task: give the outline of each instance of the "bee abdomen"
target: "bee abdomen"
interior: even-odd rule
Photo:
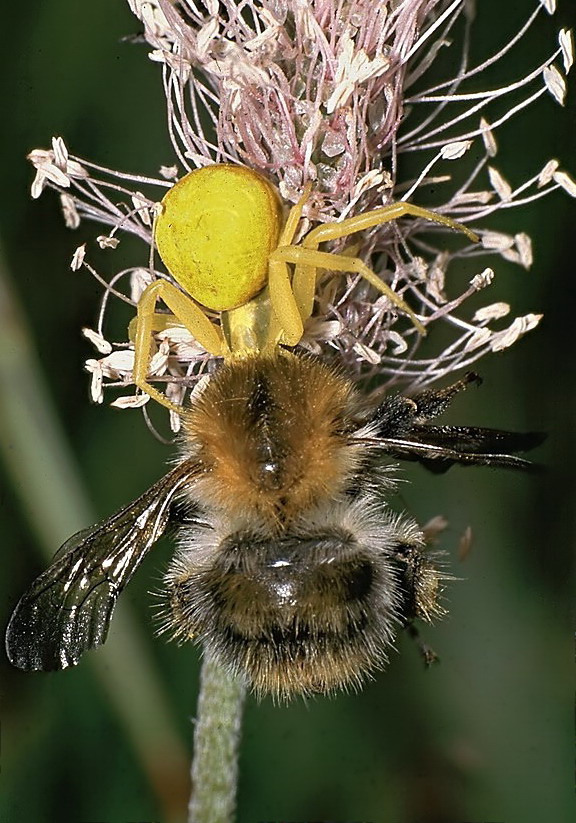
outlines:
[[[232,534],[220,543],[213,563],[170,575],[171,603],[177,635],[194,637],[210,647],[227,667],[247,680],[256,692],[285,698],[295,693],[329,692],[338,688],[358,685],[368,673],[384,664],[397,618],[399,592],[394,565],[375,556],[374,547],[360,544],[353,534],[338,527],[313,534],[289,534],[268,538],[244,532]]]

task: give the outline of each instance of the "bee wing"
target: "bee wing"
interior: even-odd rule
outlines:
[[[136,570],[148,551],[166,529],[170,518],[170,504],[174,497],[199,471],[196,461],[187,460],[172,470],[137,499],[103,522],[79,532],[66,541],[56,554],[50,567],[39,576],[17,604],[9,623],[6,635],[6,650],[11,663],[24,670],[54,670],[76,665],[84,652],[105,642],[117,598]]]
[[[524,470],[533,470],[538,468],[533,463],[508,452],[524,451],[536,447],[544,440],[545,435],[538,433],[512,433],[489,428],[415,425],[407,436],[402,438],[386,437],[378,441],[386,452],[402,459],[419,461],[433,472],[443,472],[456,463],[463,465],[481,465]]]
[[[433,443],[453,449],[461,454],[466,453],[508,455],[523,451],[527,451],[541,444],[547,436],[543,433],[535,432],[512,432],[483,427],[467,426],[444,426],[416,425],[411,428],[411,435],[428,443]]]

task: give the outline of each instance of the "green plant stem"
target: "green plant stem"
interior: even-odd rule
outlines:
[[[230,676],[212,657],[205,655],[201,675],[201,682],[194,736],[194,753],[191,772],[192,782],[192,792],[189,807],[188,823],[232,823],[236,804],[236,794],[238,778],[238,754],[242,715],[246,687],[238,680]]]

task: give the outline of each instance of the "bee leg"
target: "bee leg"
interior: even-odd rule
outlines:
[[[422,638],[419,629],[415,626],[413,622],[409,622],[405,627],[408,634],[416,643],[420,655],[426,667],[429,667],[434,664],[439,662],[440,658],[431,646],[428,645]]]
[[[472,383],[479,385],[482,383],[481,377],[473,372],[467,372],[460,380],[444,388],[431,390],[426,390],[412,396],[412,400],[416,406],[414,417],[414,422],[421,423],[440,415],[447,409],[455,396],[459,393],[464,390]]]

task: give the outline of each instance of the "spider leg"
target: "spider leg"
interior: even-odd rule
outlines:
[[[338,222],[325,223],[314,228],[303,238],[302,243],[303,247],[316,249],[320,243],[345,237],[356,232],[368,229],[397,219],[407,215],[421,218],[444,225],[455,230],[464,233],[472,242],[479,242],[479,237],[466,226],[443,215],[404,201],[398,201],[389,205],[347,218]]]
[[[320,243],[343,238],[360,231],[375,227],[407,215],[422,218],[445,225],[453,229],[464,233],[474,242],[478,242],[478,236],[464,225],[440,214],[404,201],[400,201],[336,222],[325,223],[313,229],[302,239],[301,244],[303,248],[317,251]],[[293,280],[293,291],[302,318],[304,322],[312,315],[316,283],[316,270],[303,260],[296,264]],[[360,261],[361,266],[357,268],[358,258],[346,258],[355,260],[354,267],[349,269],[318,264],[318,268],[331,268],[341,271],[357,271],[378,289],[389,297],[391,301],[410,316],[413,323],[420,333],[424,333],[423,327],[404,301],[400,298],[378,278],[376,283],[374,273]]]
[[[152,319],[152,332],[160,332],[172,327],[181,325],[180,321],[172,313],[162,312],[154,312]],[[138,318],[136,314],[129,323],[128,328],[128,339],[134,343],[136,333]]]
[[[336,272],[358,273],[393,303],[399,309],[409,316],[413,324],[420,334],[425,335],[426,331],[423,325],[414,312],[396,292],[370,269],[366,265],[360,258],[320,251],[316,249],[293,245],[279,248],[272,254],[270,267],[281,261],[295,264],[299,276],[294,289],[299,301],[303,302],[302,297],[314,296],[316,269],[324,269]],[[278,316],[284,330],[284,339],[290,345],[295,345],[298,341],[293,342],[292,332],[297,328],[285,325],[283,317]],[[305,308],[305,320],[312,314],[312,301]],[[277,312],[271,279],[270,288],[273,307]],[[302,326],[301,312],[297,313]],[[296,298],[293,297],[295,307],[298,308]]]
[[[282,341],[291,346],[297,345],[303,334],[303,319],[295,297],[290,278],[290,272],[287,264],[295,261],[280,253],[287,249],[298,249],[298,246],[285,246],[277,249],[271,253],[269,260],[269,278],[268,283],[271,302],[275,317],[282,332]]]
[[[291,281],[291,275],[287,263],[272,251],[269,260],[269,277],[268,281],[270,298],[273,309],[269,332],[269,347],[273,346],[281,339],[289,345],[297,345],[303,334],[303,322],[309,316],[302,313],[301,302],[295,296]],[[303,209],[310,195],[313,186],[309,182],[305,187],[302,195],[299,200],[290,210],[278,242],[278,247],[291,247],[301,218]]]
[[[278,241],[278,246],[292,245],[292,243],[302,216],[303,209],[310,196],[312,188],[311,182],[306,185],[300,198],[296,204],[292,206],[289,212],[281,234]]]
[[[162,405],[178,413],[182,413],[182,408],[170,402],[165,395],[149,383],[147,379],[150,359],[150,348],[153,333],[156,329],[156,320],[158,316],[155,310],[157,300],[162,299],[174,316],[210,354],[221,356],[227,353],[227,348],[220,331],[208,318],[197,304],[173,285],[165,280],[156,280],[145,288],[138,303],[134,340],[135,355],[134,359],[133,378],[136,385]]]

